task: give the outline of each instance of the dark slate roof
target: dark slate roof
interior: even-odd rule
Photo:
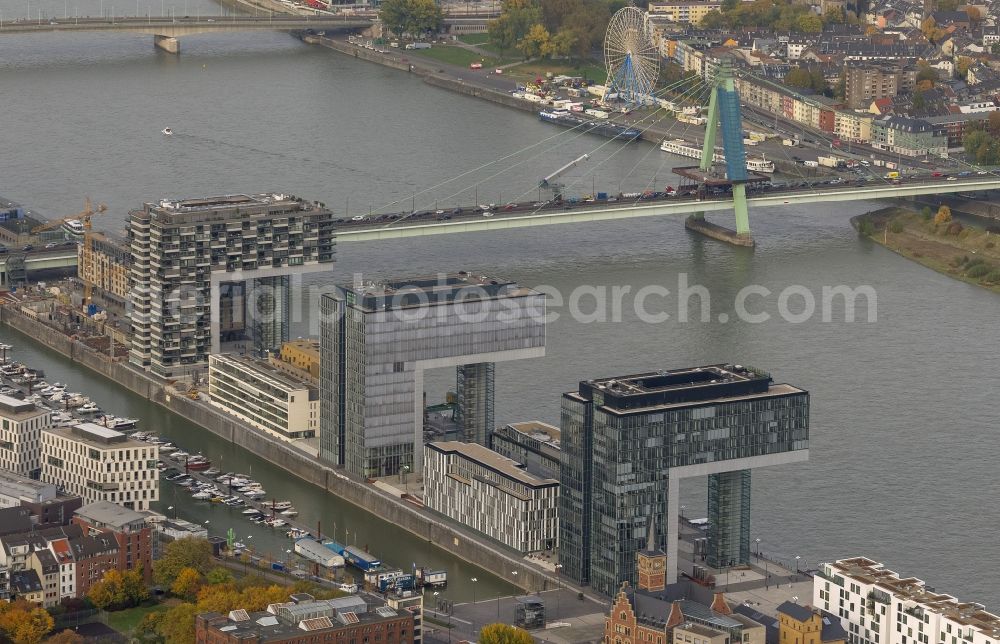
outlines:
[[[16,534],[6,534],[0,535],[0,541],[5,551],[9,556],[11,547],[15,545],[31,545],[33,550],[47,549],[48,540],[64,537],[78,537],[82,535],[82,530],[80,526],[71,525],[69,526],[60,526],[34,531],[20,532]]]
[[[36,572],[31,569],[27,570],[12,572],[10,576],[10,585],[12,590],[18,594],[22,594],[41,591],[42,587],[41,583]]]
[[[966,23],[970,22],[969,15],[963,11],[934,11],[932,16],[937,25],[942,25],[955,22],[962,23]]]
[[[32,527],[30,510],[22,506],[16,506],[0,509],[0,534],[3,535],[30,531]]]
[[[766,632],[766,644],[779,644],[780,636],[779,622],[775,617],[764,614],[752,607],[745,604],[741,604],[733,607],[735,613],[748,617],[765,626]]]
[[[44,550],[36,550],[34,554],[38,559],[44,573],[47,574],[55,573],[59,571],[59,565],[54,556],[48,549]]]
[[[71,540],[70,545],[74,559],[79,560],[112,553],[117,553],[119,549],[117,541],[110,535],[102,534],[91,536],[85,536]]]
[[[785,601],[776,608],[778,612],[787,615],[800,622],[805,622],[811,619],[814,615],[813,611],[809,608],[790,601]]]
[[[828,612],[820,611],[822,616],[823,624],[821,635],[821,642],[827,642],[837,640],[842,640],[846,641],[848,638],[848,634],[841,624],[840,620]]]

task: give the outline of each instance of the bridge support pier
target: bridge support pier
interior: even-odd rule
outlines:
[[[180,44],[178,38],[159,35],[154,35],[154,46],[168,53],[175,54],[179,54],[180,50]]]
[[[708,221],[703,217],[703,213],[697,213],[688,217],[685,221],[685,228],[692,231],[713,239],[737,246],[752,248],[755,246],[755,241],[749,233],[742,234],[729,228]]]

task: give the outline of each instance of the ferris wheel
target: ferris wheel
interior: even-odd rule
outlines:
[[[658,76],[660,55],[653,41],[652,31],[647,13],[633,6],[626,6],[615,13],[608,26],[604,44],[605,59],[608,75],[606,97],[617,93],[618,99],[632,105],[646,103],[651,100],[651,93]]]

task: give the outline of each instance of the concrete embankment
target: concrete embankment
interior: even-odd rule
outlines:
[[[461,79],[452,76],[428,60],[419,58],[419,54],[409,57],[394,53],[383,53],[355,45],[346,41],[318,36],[303,35],[302,40],[309,44],[317,44],[356,58],[418,75],[430,85],[530,113],[536,113],[545,106],[514,97],[508,92]],[[671,119],[666,119],[652,125],[640,122],[635,125],[644,130],[640,138],[658,145],[665,138],[678,138],[678,132],[671,133],[670,127],[677,123]],[[805,167],[789,159],[776,159],[772,153],[769,158],[774,162],[778,170],[797,177],[809,177],[833,174],[822,168]],[[694,141],[700,145],[702,134]],[[688,129],[686,125],[683,132],[687,135]]]
[[[464,81],[428,67],[426,61],[408,60],[394,54],[385,54],[336,39],[305,36],[302,41],[312,44],[317,44],[357,58],[415,74],[421,77],[427,84],[530,113],[537,113],[544,105],[515,98],[508,92]],[[666,130],[655,127],[651,127],[643,132],[641,139],[658,144],[665,136]]]
[[[45,345],[73,361],[160,405],[220,437],[265,459],[299,478],[343,499],[386,521],[397,525],[426,541],[460,558],[483,568],[526,590],[545,590],[558,584],[555,577],[526,563],[521,557],[466,531],[457,525],[443,523],[428,511],[379,491],[374,487],[322,465],[307,455],[274,438],[256,431],[206,404],[177,395],[157,381],[125,363],[112,361],[75,340],[10,307],[0,307],[0,322],[25,335],[25,339]]]

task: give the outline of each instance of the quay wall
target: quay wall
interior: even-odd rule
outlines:
[[[203,402],[192,400],[126,364],[112,361],[75,340],[9,307],[0,307],[0,322],[72,360],[112,380],[139,395],[162,406],[222,438],[263,458],[297,477],[345,500],[388,522],[399,526],[418,537],[529,591],[544,590],[557,586],[557,579],[546,572],[528,564],[516,553],[507,552],[456,524],[442,523],[435,515],[412,504],[384,493],[363,481],[357,480],[318,463],[310,456],[269,435],[259,432]]]

